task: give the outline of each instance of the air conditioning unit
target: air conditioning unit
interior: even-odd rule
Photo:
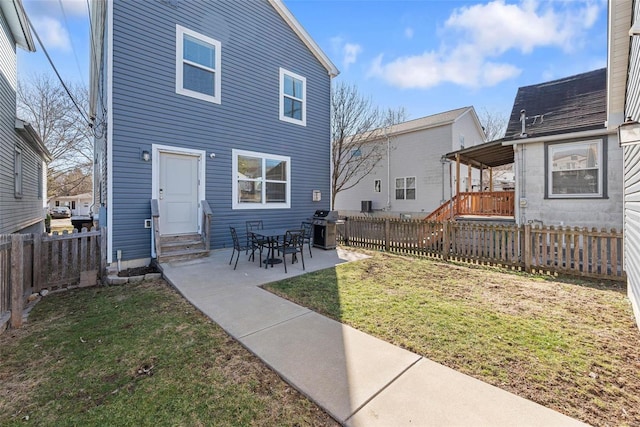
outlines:
[[[370,201],[361,201],[361,212],[366,213],[372,212],[372,201],[368,200]]]

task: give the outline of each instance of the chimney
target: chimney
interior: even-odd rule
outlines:
[[[523,137],[527,137],[526,130],[526,110],[524,109],[523,108],[520,112],[520,119],[522,127],[520,137],[525,138]]]

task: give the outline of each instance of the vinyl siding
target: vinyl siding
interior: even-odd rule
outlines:
[[[628,294],[634,310],[637,324],[640,325],[640,145],[624,147],[624,266],[627,276]],[[627,84],[626,115],[640,121],[640,37],[631,37],[632,43],[630,54],[629,70]],[[640,22],[640,2],[634,1],[634,22]]]
[[[455,189],[455,182],[450,179],[449,164],[442,165],[440,159],[445,154],[459,149],[459,133],[465,134],[465,147],[482,140],[476,128],[470,124],[471,116],[467,114],[462,117],[459,125],[449,124],[405,133],[391,138],[390,161],[390,183],[387,187],[387,160],[386,154],[374,170],[353,188],[340,192],[336,197],[336,207],[343,215],[359,215],[362,200],[371,200],[375,216],[396,216],[401,213],[410,214],[414,217],[424,217],[440,206],[442,200],[449,200]],[[395,200],[395,179],[401,177],[416,177],[416,200]],[[378,178],[382,184],[380,193],[374,193],[374,182]],[[467,169],[462,165],[461,173],[463,180],[467,179]],[[388,187],[390,191],[390,209],[386,210]],[[473,177],[478,178],[480,172],[474,171]],[[455,176],[455,169],[453,165],[450,172]]]
[[[43,200],[38,197],[38,185],[37,166],[42,160],[18,135],[15,129],[16,106],[17,69],[15,44],[4,18],[0,13],[0,163],[0,234],[5,234],[18,232],[44,220]],[[23,178],[23,194],[22,198],[16,198],[14,192],[14,154],[16,146],[21,149],[23,162],[22,170]]]
[[[113,220],[113,251],[122,250],[123,260],[148,258],[150,254],[150,230],[143,228],[143,220],[150,217],[150,200],[152,196],[152,162],[140,161],[141,150],[152,150],[152,143],[215,152],[215,159],[206,158],[206,198],[215,213],[212,228],[212,248],[230,246],[229,224],[243,229],[246,219],[262,219],[268,226],[292,226],[311,216],[315,210],[329,208],[329,115],[330,81],[327,71],[266,1],[237,2],[211,1],[177,2],[177,8],[160,1],[144,3],[115,1],[113,15],[113,198],[109,207]],[[291,157],[291,209],[232,210],[231,150],[235,148]],[[175,93],[175,52],[176,24],[221,42],[222,65],[221,104],[214,104]],[[307,78],[307,127],[279,121],[279,66]],[[323,202],[311,202],[313,189],[322,190]]]

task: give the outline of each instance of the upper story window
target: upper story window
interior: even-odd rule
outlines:
[[[555,144],[549,144],[547,153],[548,177],[548,198],[562,198],[571,197],[575,198],[590,197],[602,197],[603,193],[603,144],[602,140],[591,140],[578,142]]]
[[[254,152],[232,149],[234,182],[233,191],[233,209],[253,209],[290,208],[290,192],[291,186],[290,161],[289,157]]]
[[[416,177],[403,177],[401,178],[396,178],[396,200],[415,200],[416,196],[416,187],[415,185],[416,181]]]
[[[301,125],[306,127],[306,78],[299,75],[280,68],[280,120]]]
[[[16,198],[21,198],[23,195],[23,176],[22,165],[23,161],[22,156],[22,150],[15,146],[14,153],[14,194]]]
[[[219,104],[221,100],[221,43],[215,40],[176,24],[176,93]]]

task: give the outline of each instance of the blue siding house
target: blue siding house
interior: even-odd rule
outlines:
[[[129,267],[148,264],[163,245],[193,236],[203,237],[212,249],[231,246],[230,225],[244,231],[246,220],[262,219],[266,226],[295,226],[318,210],[330,208],[330,102],[331,80],[339,71],[279,0],[226,1],[212,0],[191,1],[158,0],[141,3],[116,0],[97,0],[92,7],[93,44],[92,49],[91,107],[96,137],[94,185],[96,213],[100,225],[108,227],[108,263],[119,261]],[[209,233],[205,214],[208,206],[213,212]],[[313,201],[313,190],[320,190],[321,200]]]
[[[44,229],[46,198],[46,178],[47,162],[51,160],[51,156],[32,126],[16,117],[16,94],[18,79],[16,52],[16,46],[34,53],[35,47],[28,24],[27,18],[20,0],[2,0],[0,4],[0,234],[23,233],[42,233]]]

